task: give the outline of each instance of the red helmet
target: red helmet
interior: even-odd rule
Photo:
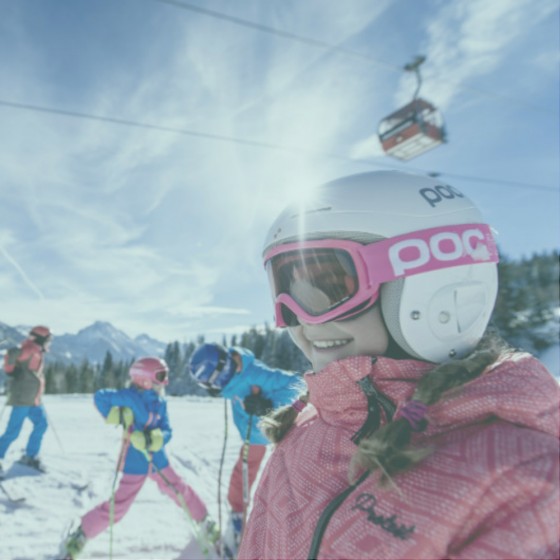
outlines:
[[[39,336],[45,338],[50,337],[51,333],[49,327],[39,325],[32,328],[29,333],[30,336]]]
[[[31,329],[29,333],[29,337],[33,339],[37,344],[43,345],[51,339],[52,334],[49,328],[45,326],[37,325]]]
[[[169,369],[165,361],[159,358],[147,357],[135,361],[131,366],[129,372],[130,377],[133,383],[142,388],[147,389],[151,389],[155,385],[167,385],[169,381]]]

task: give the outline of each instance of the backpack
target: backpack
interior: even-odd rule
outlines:
[[[18,359],[21,354],[21,348],[17,347],[10,347],[6,352],[4,356],[4,371],[9,375],[13,374],[18,364]]]

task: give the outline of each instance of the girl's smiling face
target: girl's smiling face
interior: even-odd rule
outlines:
[[[383,355],[387,350],[389,343],[389,335],[382,318],[379,304],[374,306],[357,316],[346,320],[336,321],[315,325],[303,323],[288,328],[290,335],[296,344],[311,363],[315,372],[319,371],[331,362],[355,355],[368,355],[372,356]]]

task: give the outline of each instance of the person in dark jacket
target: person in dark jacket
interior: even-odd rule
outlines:
[[[296,400],[304,385],[300,377],[292,372],[271,368],[256,358],[250,350],[235,346],[227,349],[218,344],[207,343],[199,346],[191,356],[189,366],[190,372],[194,379],[213,396],[220,396],[231,401],[233,419],[241,438],[244,442],[230,478],[228,500],[231,510],[230,517],[224,538],[225,543],[235,554],[242,532],[243,519],[247,514],[248,498],[264,457],[269,441],[259,428],[260,417],[278,407],[291,403]],[[243,472],[244,462],[246,466],[245,476]]]
[[[41,398],[44,391],[45,381],[43,373],[44,361],[44,353],[48,351],[52,336],[49,327],[38,325],[30,330],[28,338],[23,341],[19,348],[6,352],[4,359],[4,369],[10,380],[9,396],[7,404],[13,407],[5,432],[0,438],[0,478],[3,472],[1,463],[9,447],[18,437],[26,418],[32,422],[33,427],[27,443],[25,453],[19,462],[43,472],[44,468],[38,457],[43,437],[48,427],[46,412],[41,402]]]

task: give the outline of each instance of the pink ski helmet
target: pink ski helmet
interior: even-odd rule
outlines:
[[[146,357],[138,360],[133,363],[130,368],[129,373],[132,382],[138,386],[145,389],[151,389],[155,385],[167,385],[169,381],[169,369],[166,363],[163,359],[151,357]]]

